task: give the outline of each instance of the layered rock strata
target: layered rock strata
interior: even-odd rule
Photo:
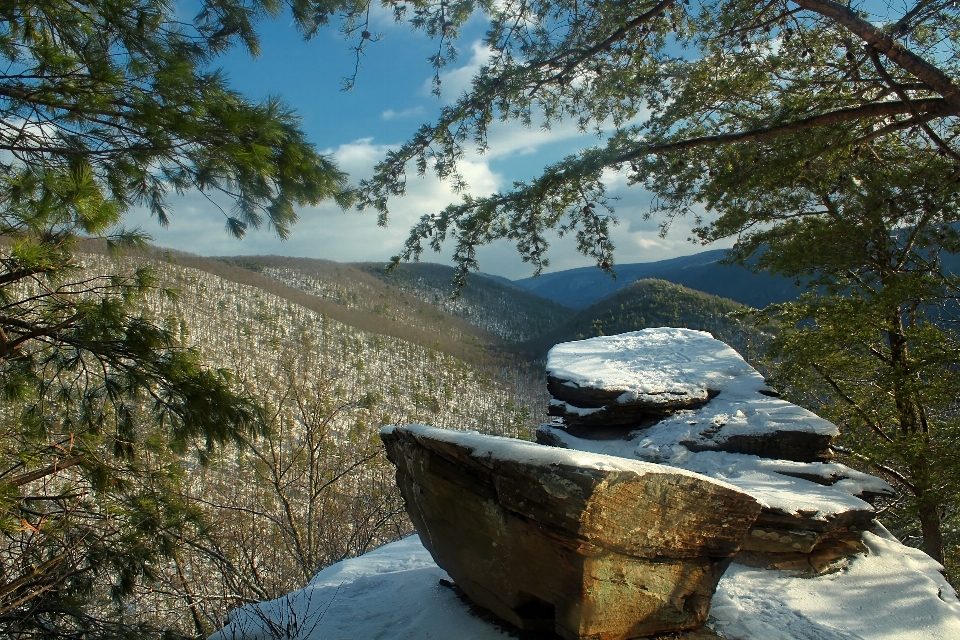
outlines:
[[[745,540],[738,561],[756,566],[822,573],[837,561],[861,550],[860,531],[872,527],[874,511],[870,501],[893,492],[884,481],[830,461],[829,445],[839,432],[835,426],[812,413],[777,397],[765,384],[763,378],[732,349],[703,332],[681,329],[649,329],[641,331],[557,345],[548,356],[549,389],[554,397],[552,413],[559,418],[538,428],[537,440],[544,444],[654,462],[691,470],[732,484],[757,498],[764,508]],[[607,424],[598,418],[604,413],[617,417]]]
[[[552,630],[564,638],[617,640],[700,627],[705,621],[717,582],[762,508],[755,499],[731,486],[688,471],[645,462],[572,451],[515,440],[413,425],[405,428],[385,428],[381,434],[390,460],[396,465],[398,485],[423,543],[437,562],[472,600],[523,630]]]
[[[761,375],[728,346],[702,331],[662,328],[559,344],[550,349],[547,361],[548,389],[552,397],[549,414],[561,418],[563,428],[579,437],[591,438],[590,429],[616,426],[643,428],[680,412],[687,424],[698,428],[683,428],[685,446],[692,451],[721,451],[808,462],[830,459],[829,444],[838,434],[837,427],[810,412],[776,397]]]

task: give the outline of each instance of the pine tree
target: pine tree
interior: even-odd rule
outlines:
[[[6,637],[131,637],[156,631],[130,622],[124,598],[137,583],[149,582],[161,563],[179,563],[177,545],[206,525],[181,488],[185,465],[202,463],[222,445],[255,435],[263,428],[257,404],[237,393],[227,372],[204,367],[200,354],[179,343],[177,328],[155,325],[141,312],[140,299],[157,286],[147,268],[90,275],[82,270],[81,242],[99,238],[112,252],[144,246],[146,234],[121,228],[125,211],[134,206],[147,206],[162,225],[170,222],[167,195],[192,189],[223,194],[236,203],[225,224],[235,237],[266,224],[284,238],[297,218],[295,207],[344,196],[344,175],[306,140],[295,114],[275,98],[253,103],[229,88],[222,74],[209,68],[216,55],[238,41],[256,54],[256,21],[277,14],[283,5],[270,1],[200,3],[197,18],[184,24],[171,4],[155,0],[79,3],[54,1],[5,3],[0,15],[0,150],[0,413],[0,632]],[[295,1],[290,5],[303,35],[310,35],[341,3]]]
[[[553,0],[489,4],[463,1],[453,11],[432,13],[425,2],[414,24],[449,38],[473,8],[487,11],[492,22],[486,41],[492,56],[474,77],[470,91],[442,110],[436,122],[423,125],[408,142],[385,156],[372,178],[363,182],[359,205],[379,210],[382,225],[388,221],[390,199],[405,193],[408,168],[452,179],[456,190],[465,189],[457,167],[468,144],[484,151],[489,127],[498,120],[548,126],[564,118],[573,119],[585,130],[595,128],[606,135],[606,145],[586,149],[544,169],[539,177],[488,197],[464,196],[463,202],[422,216],[397,259],[417,259],[427,247],[439,250],[446,241],[453,242],[461,277],[477,269],[476,247],[501,239],[514,241],[521,256],[539,271],[543,266],[551,228],[576,237],[579,250],[607,271],[614,265],[609,229],[617,221],[602,176],[611,169],[652,191],[664,232],[679,216],[692,215],[697,222],[701,203],[718,211],[736,196],[741,174],[760,174],[772,183],[801,179],[793,164],[784,167],[766,157],[774,148],[792,146],[802,166],[819,166],[825,153],[839,148],[867,150],[872,142],[891,135],[909,138],[933,155],[960,161],[955,137],[960,98],[958,83],[960,11],[950,0],[922,2],[901,14],[874,15],[828,0],[804,0],[763,3],[711,0],[690,5],[689,0],[566,2]],[[951,170],[939,175],[949,191],[957,178]],[[715,239],[707,229],[699,229],[701,240]]]

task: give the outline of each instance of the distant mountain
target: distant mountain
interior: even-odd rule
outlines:
[[[483,274],[469,278],[466,286],[457,293],[453,284],[454,272],[452,267],[431,263],[403,263],[389,270],[380,263],[357,263],[353,265],[407,294],[431,304],[445,312],[468,321],[473,325],[512,342],[524,341],[555,327],[572,316],[574,310],[517,286],[507,279]]]
[[[744,267],[721,265],[717,262],[724,257],[726,250],[720,249],[661,261],[620,265],[616,267],[617,280],[594,267],[577,268],[514,281],[514,284],[534,293],[574,309],[582,309],[639,280],[651,278],[663,280],[722,297],[757,308],[793,299],[802,291],[794,282],[782,277],[753,273]]]
[[[275,256],[238,256],[217,258],[222,263],[252,271],[335,306],[324,312],[343,315],[348,309],[353,315],[365,314],[369,321],[362,328],[380,333],[401,332],[408,340],[411,329],[424,330],[467,343],[498,347],[501,342],[520,342],[555,327],[573,314],[573,310],[510,283],[489,277],[471,277],[456,299],[452,267],[430,263],[404,263],[389,271],[383,263],[341,263],[318,259]],[[357,327],[356,317],[342,320]],[[447,350],[460,357],[460,352]]]
[[[516,282],[505,277],[481,272],[481,273],[476,274],[477,276],[493,280],[499,283],[510,287],[527,291],[527,289]]]
[[[604,335],[610,335],[647,328],[664,326],[696,329],[706,331],[735,348],[748,360],[753,360],[760,352],[766,339],[763,332],[752,325],[749,319],[735,315],[746,307],[731,300],[695,290],[663,280],[644,279],[632,283],[600,301],[583,309],[565,323],[524,344],[533,356],[543,356],[554,344]]]

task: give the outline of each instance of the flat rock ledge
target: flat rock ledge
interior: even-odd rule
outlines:
[[[397,468],[397,483],[425,548],[471,600],[519,628],[534,631],[552,631],[568,639],[619,640],[696,629],[705,623],[716,584],[762,509],[755,499],[730,485],[688,471],[650,463],[539,445],[518,440],[412,425],[404,428],[386,427],[380,432],[389,458]]]
[[[714,339],[709,333],[687,329],[657,328],[554,345],[547,357],[547,386],[552,399],[547,413],[559,419],[557,426],[582,439],[604,439],[616,428],[622,437],[683,412],[689,427],[684,444],[690,451],[720,451],[807,462],[826,461],[831,457],[829,446],[838,433],[837,427],[808,411],[779,398],[766,384],[762,376],[727,345]]]

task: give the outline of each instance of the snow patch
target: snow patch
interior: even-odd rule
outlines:
[[[657,430],[658,425],[638,433],[628,440],[590,440],[576,437],[560,429],[544,425],[540,429],[548,429],[551,434],[569,448],[613,457],[634,458],[687,470],[733,486],[757,499],[763,507],[791,515],[801,514],[820,520],[826,520],[852,510],[873,511],[873,506],[857,497],[865,492],[884,494],[892,493],[890,486],[883,480],[837,463],[806,463],[767,459],[751,455],[713,451],[693,452],[676,442],[676,435],[666,430]],[[819,483],[792,474],[818,478]]]
[[[953,640],[960,637],[960,604],[955,593],[938,572],[939,565],[921,552],[901,545],[881,528],[878,535],[863,533],[863,539],[871,554],[854,558],[845,571],[814,578],[799,578],[785,572],[763,570],[732,564],[718,585],[708,624],[730,640]],[[359,557],[335,564],[318,573],[307,587],[278,600],[246,606],[231,613],[231,624],[211,636],[209,640],[266,640],[272,637],[265,619],[279,625],[296,617],[299,627],[298,640],[353,640],[364,638],[387,640],[500,640],[509,637],[493,625],[473,616],[466,605],[451,591],[437,582],[448,575],[436,565],[415,535]]]
[[[655,328],[555,345],[548,355],[547,372],[569,385],[622,392],[615,402],[622,404],[641,402],[659,404],[666,395],[688,396],[706,401],[710,393],[720,394],[698,409],[680,411],[664,419],[657,427],[674,433],[673,441],[701,439],[701,431],[710,430],[712,442],[720,443],[731,437],[760,435],[774,431],[802,431],[832,437],[838,435],[838,427],[807,410],[771,395],[763,377],[734,350],[708,333],[689,329]],[[568,412],[573,414],[577,408],[567,404]]]
[[[689,396],[706,400],[709,391],[742,393],[746,388],[754,395],[757,389],[767,389],[763,378],[732,349],[706,332],[687,329],[656,328],[559,344],[549,351],[546,368],[549,375],[565,381],[567,385],[622,392],[617,403],[633,403],[666,395]]]
[[[319,572],[308,586],[277,600],[246,606],[234,611],[227,626],[210,636],[209,640],[271,640],[276,637],[270,630],[271,624],[291,628],[295,633],[289,637],[299,640],[343,640],[374,639],[413,640],[499,640],[509,637],[490,624],[475,617],[451,590],[439,584],[440,579],[449,579],[448,575],[437,566],[416,535],[387,545],[362,556],[335,564]]]
[[[562,407],[565,414],[569,415],[584,416],[593,414],[603,410],[603,407],[597,408],[587,408],[577,407],[561,400],[551,399],[549,404],[551,406]]]
[[[864,532],[862,537],[870,555],[855,557],[845,571],[809,579],[793,577],[784,572],[755,569],[733,564],[721,580],[711,608],[712,627],[731,640],[947,640],[960,638],[960,604],[954,591],[939,573],[940,566],[922,552],[905,546],[890,537]]]
[[[686,469],[638,460],[632,456],[619,456],[577,448],[559,448],[511,438],[481,434],[475,431],[454,431],[423,425],[410,425],[402,428],[417,436],[458,445],[472,450],[471,456],[479,460],[495,459],[547,467],[554,465],[565,465],[586,469],[609,471],[629,471],[641,476],[652,473],[663,474],[678,474],[693,477],[737,491],[742,491],[731,483]],[[387,426],[380,431],[384,435],[392,434],[397,427]]]

